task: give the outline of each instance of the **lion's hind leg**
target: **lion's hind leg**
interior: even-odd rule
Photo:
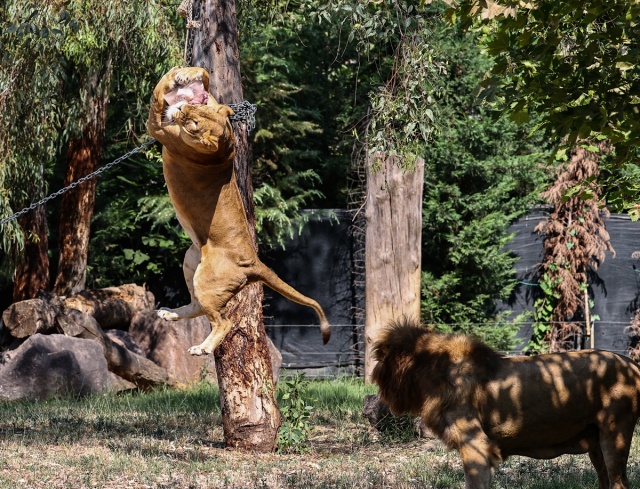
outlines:
[[[193,292],[204,313],[211,323],[212,329],[211,333],[201,344],[192,346],[188,351],[193,355],[211,354],[222,341],[233,327],[231,322],[223,316],[227,303],[247,284],[247,277],[239,269],[237,265],[227,259],[224,252],[213,247],[209,248],[205,246],[202,253],[203,258],[194,275],[194,287]]]
[[[211,354],[214,350],[223,340],[232,328],[232,322],[218,314],[216,319],[212,320],[212,316],[207,315],[211,322],[212,326],[212,331],[201,344],[190,347],[187,351],[192,355],[196,355]]]
[[[610,420],[606,428],[600,427],[599,440],[599,445],[608,476],[608,485],[603,487],[610,489],[628,489],[629,485],[626,470],[633,432],[635,425],[635,421],[627,423],[619,419],[617,420]],[[600,471],[594,462],[600,480]]]

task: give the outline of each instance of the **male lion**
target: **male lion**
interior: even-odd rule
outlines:
[[[179,221],[193,242],[184,259],[183,270],[191,298],[191,304],[174,309],[162,309],[157,312],[160,317],[170,320],[195,317],[206,314],[212,325],[212,332],[201,345],[192,346],[188,351],[195,356],[212,352],[222,341],[232,327],[231,322],[224,317],[224,309],[229,300],[247,284],[260,281],[290,300],[314,309],[320,319],[320,326],[324,342],[329,340],[330,326],[320,305],[289,286],[259,260],[251,239],[248,223],[233,169],[235,143],[232,128],[228,118],[233,112],[231,108],[217,103],[208,93],[209,73],[201,68],[184,68],[176,67],[165,74],[157,85],[153,93],[148,124],[148,132],[163,145],[163,170],[169,193]]]
[[[378,361],[371,376],[380,389],[380,395],[394,414],[410,413],[418,416],[448,447],[459,451],[463,464],[467,489],[489,489],[495,466],[510,455],[549,459],[564,454],[588,454],[597,472],[600,489],[628,489],[626,466],[632,437],[640,409],[640,367],[630,359],[605,351],[586,351],[513,358],[504,357],[477,340],[464,336],[446,335],[430,331],[416,322],[405,319],[388,325],[374,345],[374,358]]]

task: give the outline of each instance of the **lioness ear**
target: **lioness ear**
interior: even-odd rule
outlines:
[[[234,111],[228,106],[224,105],[220,105],[218,109],[218,113],[224,117],[228,117],[234,115]]]

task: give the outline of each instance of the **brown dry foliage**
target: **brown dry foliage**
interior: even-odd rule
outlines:
[[[606,250],[615,255],[604,221],[609,215],[597,183],[599,172],[599,155],[611,151],[611,147],[606,141],[597,144],[600,153],[594,153],[578,145],[572,150],[569,162],[558,169],[558,176],[554,184],[540,195],[555,208],[547,219],[536,226],[535,231],[544,237],[542,272],[547,274],[552,283],[558,282],[557,288],[560,298],[553,311],[553,319],[556,323],[548,340],[552,351],[564,350],[568,346],[566,340],[576,332],[576,323],[565,323],[573,318],[576,313],[585,308],[583,287],[587,282],[587,270],[596,270],[604,260]],[[589,191],[593,197],[588,199],[582,198],[583,191],[566,198],[567,190],[580,185],[584,191]]]

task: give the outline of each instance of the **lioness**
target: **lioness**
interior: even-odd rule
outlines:
[[[588,454],[597,472],[600,489],[628,489],[626,466],[632,437],[640,409],[640,367],[630,359],[605,351],[586,351],[513,358],[504,357],[477,340],[463,336],[445,335],[430,331],[414,321],[402,320],[388,326],[374,345],[374,358],[378,361],[371,376],[379,387],[381,397],[395,414],[411,413],[418,416],[448,447],[459,451],[463,464],[467,489],[489,489],[495,466],[510,455],[549,459],[564,454]]]
[[[205,69],[175,67],[164,75],[153,92],[148,123],[148,132],[162,144],[163,170],[169,193],[179,221],[193,242],[184,259],[183,270],[191,298],[191,304],[175,309],[162,309],[157,312],[160,317],[170,320],[195,317],[206,314],[212,325],[212,332],[201,345],[192,346],[188,351],[195,356],[212,352],[226,336],[233,324],[224,317],[224,309],[229,300],[247,284],[260,281],[290,300],[314,309],[319,317],[323,341],[327,342],[330,336],[330,326],[320,305],[289,286],[259,260],[251,239],[245,212],[233,169],[235,146],[232,128],[228,118],[233,112],[231,108],[217,103],[208,93],[209,75]]]

